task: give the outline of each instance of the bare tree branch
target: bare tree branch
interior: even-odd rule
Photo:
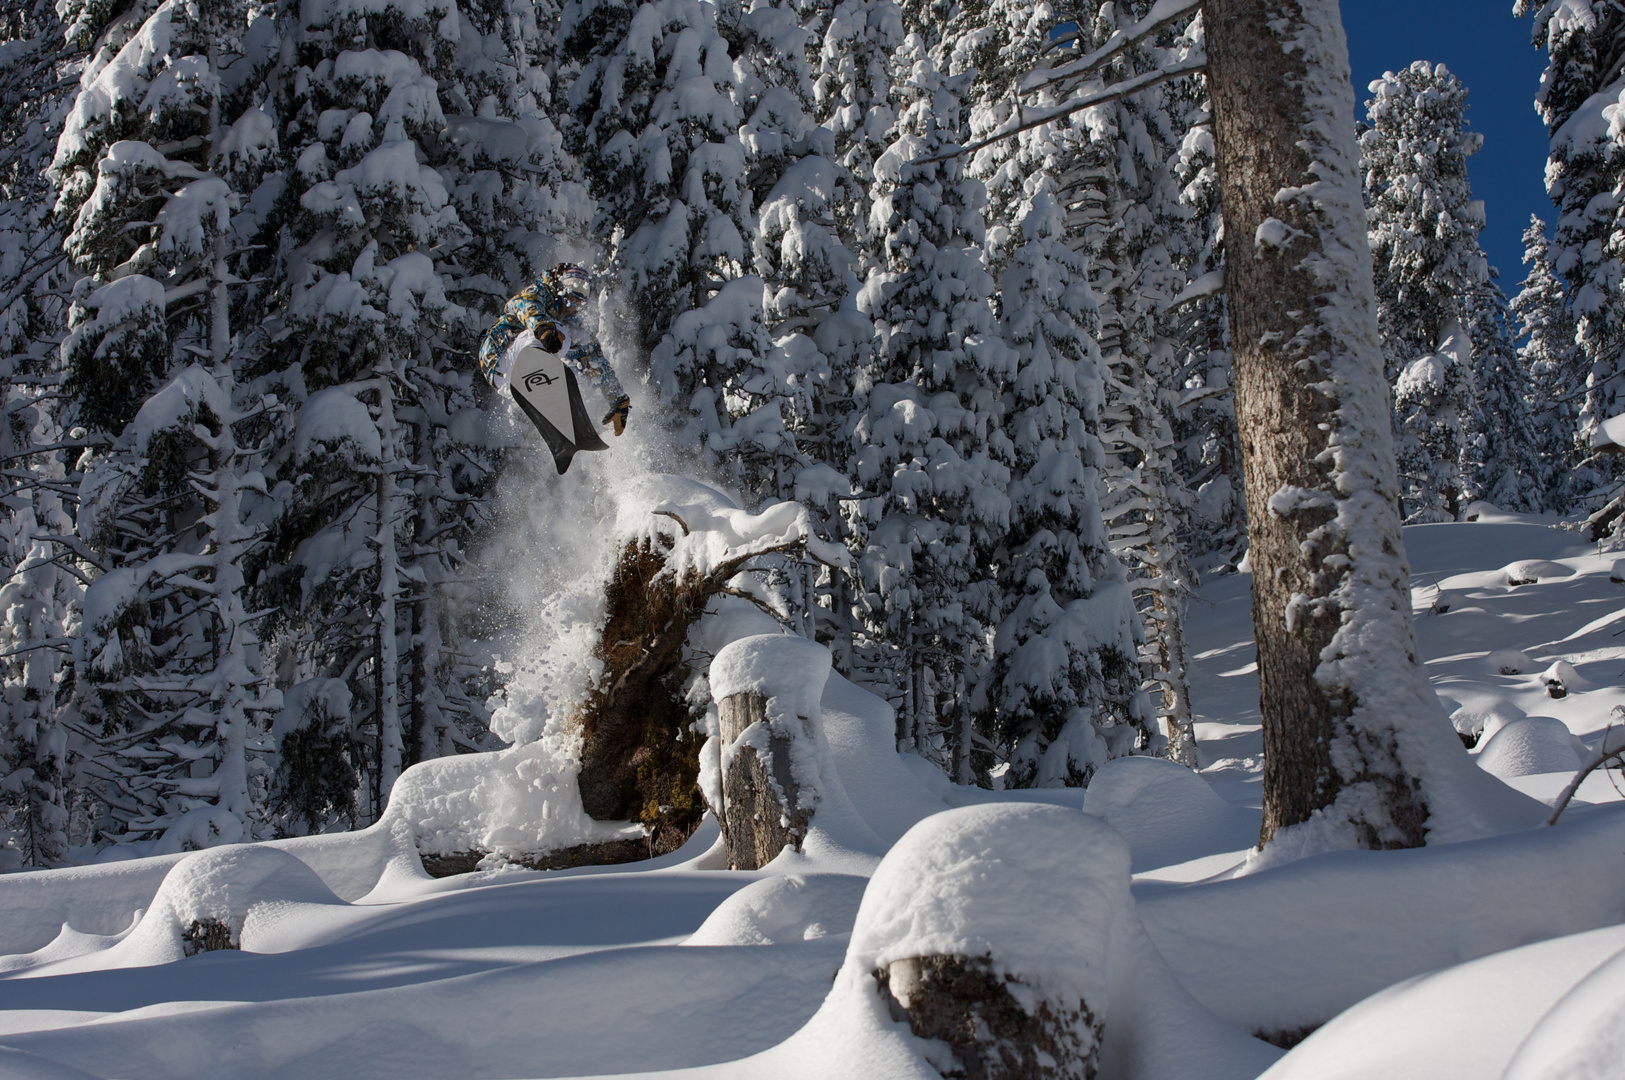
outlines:
[[[1040,89],[1090,72],[1104,65],[1128,49],[1168,26],[1195,13],[1201,7],[1201,0],[1159,0],[1148,15],[1138,23],[1115,32],[1105,44],[1090,54],[1057,68],[1029,73],[1023,80],[1018,90],[1024,93]]]
[[[974,152],[1027,130],[1047,124],[1087,108],[1119,100],[1171,80],[1205,71],[1206,55],[1199,53],[1168,67],[1153,70],[1093,92],[1088,92],[1048,108],[1031,112],[982,139],[962,147],[955,147],[938,154],[913,160],[910,164],[921,165],[943,161]]]
[[[1546,824],[1550,826],[1555,825],[1560,815],[1572,799],[1586,778],[1598,768],[1611,759],[1620,759],[1625,753],[1625,743],[1612,750],[1608,750],[1609,736],[1613,729],[1613,723],[1605,731],[1599,749],[1593,756],[1575,775],[1562,791]]]

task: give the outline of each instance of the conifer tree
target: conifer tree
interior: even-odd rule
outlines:
[[[1227,569],[1239,563],[1246,546],[1245,499],[1239,435],[1232,392],[1233,374],[1223,288],[1224,241],[1206,79],[1202,78],[1169,84],[1169,110],[1185,129],[1172,168],[1181,186],[1180,200],[1190,213],[1181,230],[1181,258],[1189,283],[1164,312],[1163,318],[1178,359],[1180,400],[1170,422],[1178,445],[1178,470],[1192,496],[1184,522],[1185,545],[1190,563]]]
[[[1552,483],[1549,460],[1541,452],[1542,438],[1529,404],[1535,394],[1526,361],[1516,347],[1510,306],[1498,286],[1488,281],[1471,292],[1466,299],[1467,331],[1473,348],[1472,366],[1479,405],[1476,425],[1470,431],[1468,495],[1514,512],[1537,512],[1545,507],[1545,493]]]
[[[641,360],[683,312],[703,306],[724,283],[740,275],[747,265],[750,204],[741,145],[733,59],[717,27],[715,6],[695,0],[656,0],[638,5],[613,0],[573,0],[563,11],[559,33],[564,57],[580,66],[566,92],[570,115],[565,145],[580,158],[589,190],[598,201],[597,234],[607,240],[628,313],[627,335]],[[689,412],[700,371],[656,373],[656,381],[677,407]]]
[[[0,513],[0,562],[6,577],[0,588],[0,847],[0,866],[52,866],[67,859],[70,847],[87,841],[88,796],[77,768],[96,748],[69,725],[63,707],[72,695],[72,666],[66,661],[84,587],[57,537],[72,534],[77,478],[70,472],[81,451],[58,420],[59,348],[68,307],[62,299],[77,276],[62,250],[62,233],[51,213],[51,188],[45,176],[75,80],[68,77],[69,64],[83,62],[90,25],[69,39],[52,3],[36,0],[0,14],[0,93],[0,370],[6,375],[0,421],[0,453],[10,463]]]
[[[986,628],[998,612],[997,580],[989,555],[1008,522],[1009,441],[1000,428],[999,381],[1010,372],[1013,355],[998,337],[991,300],[994,285],[981,260],[983,184],[966,176],[957,157],[926,165],[911,164],[956,141],[963,79],[943,76],[929,58],[923,38],[911,34],[897,58],[899,114],[891,145],[876,164],[873,221],[884,232],[888,271],[867,286],[881,343],[868,386],[859,388],[853,482],[866,497],[850,504],[849,523],[864,590],[860,603],[870,633],[899,649],[908,679],[899,721],[901,743],[937,760],[963,781],[970,778],[972,738],[969,693],[987,667]]]
[[[100,441],[103,451],[87,462],[77,528],[101,571],[85,594],[84,635],[77,643],[74,715],[100,737],[108,752],[85,769],[108,812],[100,830],[105,839],[158,841],[161,851],[233,841],[257,834],[264,765],[261,735],[276,701],[243,596],[243,564],[255,532],[247,522],[265,488],[253,447],[240,444],[236,424],[267,407],[256,395],[234,402],[233,260],[245,238],[234,219],[277,135],[257,103],[257,81],[276,51],[270,20],[228,0],[188,5],[170,1],[154,9],[116,50],[106,43],[87,67],[50,171],[60,190],[56,213],[72,222],[65,248],[87,277],[76,290],[73,329],[62,345],[74,415]]]
[[[813,119],[820,107],[813,77],[821,62],[822,35],[799,25],[797,13],[787,6],[758,4],[738,19],[741,113],[746,117],[741,130],[754,206],[752,266],[764,285],[764,320],[772,348],[756,355],[736,391],[735,439],[750,471],[745,487],[764,496],[802,501],[810,508],[816,528],[827,540],[845,542],[839,499],[851,494],[847,476],[852,443],[850,409],[855,381],[874,353],[874,325],[856,307],[859,235],[853,230],[852,208],[867,203],[867,185],[837,160],[835,133]],[[843,670],[852,671],[852,590],[845,574],[806,561],[778,567],[786,605],[800,616],[804,634],[831,642]],[[814,6],[799,21],[826,19],[829,14]]]
[[[1532,422],[1536,438],[1534,445],[1540,459],[1546,505],[1555,510],[1568,511],[1601,481],[1591,464],[1582,464],[1581,448],[1575,443],[1585,398],[1588,363],[1577,339],[1573,318],[1566,304],[1562,282],[1552,265],[1545,223],[1534,214],[1523,236],[1526,276],[1510,307],[1518,321],[1515,339],[1524,342],[1519,352],[1531,382]]]
[[[1625,279],[1625,250],[1621,243],[1624,209],[1616,195],[1625,176],[1625,155],[1619,154],[1621,134],[1608,120],[1620,97],[1625,69],[1620,47],[1625,44],[1625,8],[1607,0],[1582,0],[1562,6],[1517,0],[1515,15],[1533,15],[1532,36],[1535,47],[1546,49],[1549,58],[1535,104],[1550,133],[1550,149],[1546,170],[1547,190],[1557,209],[1549,261],[1563,277],[1576,340],[1588,368],[1576,442],[1588,448],[1600,422],[1625,411],[1625,364],[1621,361],[1625,322],[1625,297],[1618,284]],[[1605,488],[1613,483],[1618,469],[1610,457],[1588,462]],[[1596,525],[1610,531],[1617,513]],[[1547,349],[1554,359],[1560,349]]]
[[[1164,87],[1102,106],[1069,153],[1046,168],[1067,179],[1059,194],[1067,206],[1071,245],[1088,255],[1099,312],[1099,341],[1106,379],[1100,433],[1106,452],[1101,505],[1115,551],[1128,567],[1143,626],[1140,662],[1145,686],[1160,702],[1138,692],[1115,703],[1119,719],[1135,728],[1137,746],[1189,756],[1189,703],[1184,666],[1184,609],[1191,581],[1180,536],[1189,499],[1180,472],[1172,421],[1180,401],[1180,340],[1186,336],[1164,311],[1185,290],[1190,266],[1206,235],[1188,228],[1193,213],[1181,200],[1181,184],[1175,168],[1187,103]],[[1191,44],[1171,37],[1125,49],[1103,74],[1112,79],[1131,77],[1175,59]],[[1102,4],[1077,21],[1077,35],[1085,50],[1102,45],[1147,7]],[[1155,730],[1158,711],[1168,732]]]
[[[362,788],[358,821],[375,818],[401,770],[414,761],[477,744],[485,713],[465,688],[470,673],[456,631],[468,546],[488,522],[496,459],[484,443],[472,344],[503,297],[556,253],[543,233],[549,215],[574,198],[555,134],[547,123],[522,115],[546,86],[531,62],[544,46],[520,9],[483,12],[478,24],[452,2],[401,13],[387,5],[304,5],[297,33],[299,66],[282,83],[276,109],[286,117],[281,310],[268,322],[256,370],[293,406],[279,434],[277,508],[255,584],[262,602],[277,607],[279,654],[306,710],[278,725],[299,736],[304,759],[316,742],[342,749]],[[340,769],[320,778],[285,777],[277,790],[306,793],[315,803],[279,808],[284,821],[347,814]]]
[[[1360,136],[1380,326],[1395,409],[1396,454],[1405,486],[1403,504],[1406,521],[1452,520],[1459,512],[1471,479],[1470,443],[1480,423],[1472,367],[1473,348],[1466,331],[1468,297],[1489,282],[1489,268],[1477,241],[1484,219],[1482,203],[1472,199],[1465,162],[1482,144],[1482,136],[1465,128],[1466,87],[1443,66],[1420,61],[1371,83],[1366,125]]]
[[[1011,525],[997,557],[1003,603],[987,697],[992,710],[991,735],[1010,754],[1005,783],[1016,787],[1085,784],[1099,764],[1132,748],[1138,729],[1115,722],[1114,708],[1138,692],[1137,639],[1140,627],[1123,566],[1111,551],[1099,500],[1100,476],[1107,459],[1097,434],[1104,391],[1104,365],[1088,329],[1096,319],[1086,260],[1064,246],[1064,215],[1048,189],[1039,187],[1017,227],[1019,240],[1004,276],[1004,336],[1018,353],[1005,395],[1005,430],[1012,442]]]

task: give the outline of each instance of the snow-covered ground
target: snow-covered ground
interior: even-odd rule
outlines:
[[[680,852],[648,864],[539,873],[508,868],[433,881],[404,847],[413,825],[402,811],[362,833],[0,879],[0,1077],[144,1080],[283,1077],[346,1080],[551,1077],[684,1070],[715,1076],[932,1076],[927,1049],[887,1015],[867,975],[877,961],[913,941],[980,940],[1081,985],[1103,1006],[1102,1075],[1124,1077],[1465,1077],[1614,1075],[1625,990],[1625,808],[1609,774],[1594,773],[1558,826],[1413,852],[1334,852],[1247,874],[1260,819],[1260,739],[1245,575],[1214,580],[1191,605],[1192,673],[1202,776],[1154,759],[1120,759],[1103,769],[1088,791],[986,792],[954,786],[922,761],[893,753],[890,711],[876,698],[832,674],[821,703],[829,769],[804,855],[784,854],[763,872],[727,872],[710,822]],[[1543,523],[1486,513],[1477,523],[1407,528],[1420,645],[1459,730],[1480,733],[1478,763],[1534,799],[1551,802],[1625,702],[1625,587],[1611,580],[1614,559]],[[999,866],[962,905],[932,906],[916,882],[953,879],[939,852]],[[182,939],[195,918],[218,918],[240,933],[243,949],[183,957]],[[1325,1025],[1285,1056],[1250,1033],[1291,1033]],[[1027,888],[1020,875],[1061,886],[1076,908]],[[996,911],[999,881],[1010,881],[1009,909]]]

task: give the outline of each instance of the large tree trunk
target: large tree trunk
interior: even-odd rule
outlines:
[[[1353,828],[1355,842],[1367,847],[1412,847],[1424,841],[1429,809],[1410,732],[1444,719],[1417,659],[1397,501],[1398,490],[1365,227],[1346,45],[1337,0],[1205,0],[1204,12],[1219,180],[1227,245],[1226,286],[1234,352],[1235,394],[1245,475],[1265,755],[1263,840],[1323,809],[1331,829]]]

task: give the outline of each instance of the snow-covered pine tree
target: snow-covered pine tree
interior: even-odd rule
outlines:
[[[874,226],[884,233],[888,272],[873,276],[863,293],[879,329],[880,347],[871,376],[858,386],[857,452],[853,464],[855,486],[867,497],[849,504],[848,521],[864,592],[859,602],[870,634],[898,649],[907,678],[899,718],[899,743],[937,760],[963,781],[972,776],[971,690],[988,667],[987,628],[998,613],[998,583],[990,555],[1008,523],[1010,442],[1001,429],[999,382],[1012,371],[1013,353],[999,338],[991,301],[993,290],[981,253],[985,191],[956,158],[925,165],[910,164],[956,142],[961,122],[959,97],[966,79],[942,76],[927,54],[924,40],[911,34],[896,58],[899,111],[891,145],[875,165]]]
[[[1489,282],[1489,268],[1477,241],[1484,222],[1482,203],[1472,199],[1465,161],[1482,145],[1482,136],[1466,129],[1466,87],[1443,66],[1421,61],[1372,82],[1360,139],[1380,327],[1395,409],[1396,454],[1405,487],[1402,503],[1406,521],[1450,521],[1457,516],[1470,483],[1472,434],[1480,423],[1471,363],[1472,347],[1466,330],[1468,296]]]
[[[1582,464],[1581,448],[1576,445],[1589,365],[1577,340],[1575,324],[1565,299],[1561,280],[1553,267],[1544,222],[1535,214],[1523,235],[1526,276],[1510,307],[1518,322],[1514,338],[1523,342],[1519,352],[1531,383],[1530,401],[1536,441],[1533,445],[1542,465],[1537,475],[1543,479],[1543,502],[1553,510],[1568,511],[1599,485],[1601,478],[1589,463]]]
[[[73,222],[65,247],[87,279],[76,289],[72,332],[62,344],[73,414],[102,450],[85,464],[77,527],[100,572],[86,592],[84,630],[76,656],[75,719],[97,733],[110,753],[85,769],[107,809],[100,837],[123,841],[154,839],[165,850],[235,841],[258,832],[264,722],[277,703],[243,599],[243,563],[256,531],[248,522],[265,481],[234,427],[267,407],[256,395],[234,402],[233,261],[245,239],[234,221],[277,137],[270,119],[258,108],[260,81],[277,48],[271,20],[229,0],[190,4],[169,0],[126,32],[106,40],[86,68],[51,167],[59,216]]]
[[[1002,609],[995,639],[995,660],[987,691],[989,733],[1011,762],[1004,783],[1015,787],[1086,784],[1097,766],[1132,749],[1140,734],[1135,726],[1118,723],[1117,710],[1139,692],[1140,674],[1136,656],[1140,625],[1123,566],[1113,553],[1099,504],[1100,475],[1107,458],[1097,434],[1104,391],[1104,365],[1089,331],[1096,318],[1086,259],[1064,246],[1064,214],[1045,184],[1031,195],[1003,281],[1005,338],[1018,353],[1005,393],[1005,430],[1012,443],[1011,524],[998,553]]]
[[[1547,49],[1548,62],[1535,103],[1551,137],[1546,173],[1548,192],[1558,210],[1548,261],[1564,281],[1576,340],[1589,369],[1575,439],[1578,447],[1588,448],[1600,422],[1625,411],[1625,292],[1619,285],[1625,278],[1625,207],[1616,196],[1625,180],[1625,154],[1620,153],[1622,134],[1609,120],[1625,90],[1625,8],[1611,0],[1572,0],[1563,4],[1516,0],[1515,15],[1533,15],[1532,38],[1536,47]],[[1600,482],[1595,491],[1574,491],[1574,497],[1600,496],[1613,486],[1619,467],[1611,456],[1587,462]],[[1595,525],[1605,532],[1614,529],[1617,511]]]
[[[1085,326],[1099,327],[1087,258],[1062,248],[1067,218],[1056,198],[1058,176],[1076,177],[1118,150],[1094,146],[1086,129],[1063,123],[1036,128],[972,154],[968,170],[989,185],[988,257],[995,267],[1007,265],[1001,296],[1006,335],[1021,356],[1015,374],[1005,384],[1005,430],[1017,450],[1009,547],[998,557],[1002,615],[989,715],[1011,761],[1007,784],[1083,783],[1109,750],[1094,731],[1110,732],[1110,754],[1125,753],[1139,743],[1150,714],[1138,684],[1139,618],[1130,605],[1115,611],[1113,597],[1127,605],[1130,593],[1110,589],[1124,574],[1108,543],[1098,492],[1110,464],[1097,439],[1103,385],[1112,378]],[[949,21],[940,49],[954,73],[971,76],[969,134],[975,140],[1013,119],[1018,82],[1044,52],[1060,19],[1051,5],[997,3],[962,5]],[[1171,716],[1187,708],[1182,677],[1167,680],[1171,726],[1189,729]],[[1164,608],[1153,595],[1158,573],[1143,574],[1148,606]],[[1053,94],[1041,91],[1026,104],[1037,108],[1054,103]],[[1090,639],[1079,632],[1085,610],[1099,636]],[[1063,477],[1055,451],[1068,455],[1074,475]],[[1157,671],[1180,670],[1178,662],[1157,662]],[[1047,654],[1053,670],[1033,661]],[[1169,640],[1175,658],[1183,644]],[[1124,718],[1135,723],[1112,730]]]
[[[643,5],[616,0],[572,0],[563,10],[559,32],[563,57],[580,67],[564,92],[570,113],[565,145],[580,158],[588,188],[600,204],[595,231],[609,243],[613,268],[620,278],[625,336],[641,362],[682,312],[701,307],[727,282],[743,274],[749,256],[750,206],[732,56],[716,25],[716,6],[696,0],[653,0]],[[698,368],[657,372],[655,384],[684,420],[697,407],[690,397],[706,383],[707,372]],[[711,419],[692,420],[703,431]]]
[[[1470,431],[1465,461],[1473,467],[1467,478],[1467,496],[1516,512],[1535,512],[1544,508],[1544,495],[1551,482],[1549,461],[1541,451],[1542,438],[1529,405],[1534,393],[1527,363],[1516,346],[1511,312],[1505,296],[1493,281],[1484,282],[1469,293],[1464,303],[1468,337],[1472,345],[1471,365],[1479,406],[1475,412],[1476,422]]]
[[[264,665],[256,623],[247,613],[244,565],[262,530],[253,520],[262,509],[264,486],[259,447],[242,444],[238,436],[276,402],[250,394],[237,396],[230,358],[211,368],[189,364],[152,396],[85,482],[101,496],[118,495],[80,518],[81,529],[132,531],[144,524],[155,549],[144,558],[126,557],[92,582],[85,596],[78,711],[99,723],[115,753],[92,768],[117,830],[103,829],[109,839],[157,838],[156,853],[269,836],[263,813],[270,768],[265,737],[282,699]]]
[[[850,412],[854,381],[874,352],[874,323],[856,308],[858,258],[846,241],[859,239],[851,230],[850,208],[867,202],[867,185],[836,160],[836,134],[813,119],[819,105],[812,75],[821,62],[822,38],[799,23],[828,15],[816,7],[800,16],[788,6],[757,4],[733,21],[743,123],[739,135],[746,154],[753,206],[752,268],[764,285],[764,320],[772,348],[748,358],[750,366],[732,391],[733,435],[746,489],[761,497],[798,500],[808,505],[819,534],[837,543],[845,540],[839,500],[851,493],[846,481],[851,450]],[[801,617],[804,634],[831,642],[843,669],[851,671],[852,592],[844,574],[809,563],[789,563],[779,571],[785,604]]]
[[[941,49],[946,70],[953,75],[968,74],[971,78],[966,134],[977,140],[1015,117],[1020,81],[1044,53],[1062,19],[1051,2],[1025,3],[1014,0],[986,0],[960,5],[948,24]],[[1081,133],[1064,124],[1044,127],[983,148],[969,158],[969,173],[983,180],[989,192],[987,247],[990,268],[998,277],[1019,238],[1017,228],[1032,196],[1030,180],[1063,166]],[[1053,105],[1053,95],[1041,94],[1028,104]]]
[[[873,185],[873,165],[889,144],[888,135],[896,118],[891,96],[891,58],[906,39],[901,12],[895,0],[838,0],[829,12],[818,49],[814,84],[815,100],[813,117],[834,133],[833,161],[857,179],[856,198],[834,207],[839,234],[860,260],[858,281],[867,281],[869,268],[883,262],[879,241],[870,224],[868,189]]]
[[[67,75],[69,64],[83,61],[89,30],[69,41],[50,1],[34,0],[0,14],[0,201],[0,366],[5,386],[0,418],[0,453],[9,464],[0,506],[0,562],[6,579],[0,589],[0,781],[0,865],[52,866],[65,860],[72,845],[86,841],[89,803],[75,766],[93,747],[64,723],[63,706],[72,693],[68,635],[77,622],[82,584],[52,537],[72,533],[72,502],[78,486],[69,471],[79,452],[58,421],[59,345],[66,328],[67,305],[62,298],[76,275],[62,250],[62,233],[51,213],[51,188],[45,176],[76,80]]]
[[[274,108],[285,117],[280,312],[267,321],[255,370],[295,408],[280,434],[276,514],[256,585],[263,603],[276,607],[279,662],[304,711],[279,720],[278,731],[299,737],[298,759],[321,764],[320,746],[343,750],[363,789],[357,821],[375,818],[403,766],[473,744],[484,726],[483,708],[465,691],[468,671],[453,597],[479,593],[462,582],[468,545],[489,520],[495,458],[484,445],[481,403],[486,389],[473,370],[474,343],[505,294],[555,253],[540,228],[572,198],[552,127],[513,110],[530,110],[546,83],[532,65],[535,29],[521,7],[482,12],[478,25],[451,2],[401,7],[381,4],[305,4],[292,27],[298,65],[282,80]],[[277,808],[282,822],[310,828],[348,814],[344,768],[302,779],[283,769],[277,789],[305,800]],[[459,217],[458,206],[472,209],[477,231]]]
[[[1239,436],[1231,387],[1233,375],[1223,288],[1224,240],[1206,78],[1197,77],[1168,84],[1167,106],[1183,133],[1172,168],[1182,186],[1180,198],[1191,214],[1178,231],[1180,261],[1190,283],[1163,314],[1164,331],[1174,343],[1180,371],[1180,401],[1170,421],[1176,439],[1179,471],[1192,497],[1184,522],[1184,546],[1192,566],[1227,569],[1239,563],[1246,546],[1245,497]]]
[[[1188,110],[1164,86],[1092,109],[1087,124],[1074,127],[1068,155],[1046,167],[1060,179],[1059,197],[1068,210],[1069,244],[1089,257],[1099,321],[1098,338],[1107,380],[1099,433],[1106,450],[1102,505],[1115,553],[1127,564],[1144,627],[1141,663],[1146,688],[1160,698],[1159,704],[1138,693],[1117,703],[1118,718],[1138,729],[1138,745],[1145,749],[1173,747],[1184,757],[1189,739],[1155,730],[1158,711],[1173,734],[1188,729],[1188,690],[1185,677],[1183,618],[1190,581],[1180,534],[1189,497],[1180,475],[1170,419],[1179,403],[1179,335],[1163,310],[1184,291],[1194,246],[1187,234],[1192,211],[1181,202],[1181,184],[1173,168],[1182,133],[1179,120]],[[1122,51],[1101,74],[1112,80],[1132,77],[1177,59],[1191,46],[1170,32]],[[1076,34],[1085,52],[1103,44],[1150,7],[1101,4],[1076,21]]]

